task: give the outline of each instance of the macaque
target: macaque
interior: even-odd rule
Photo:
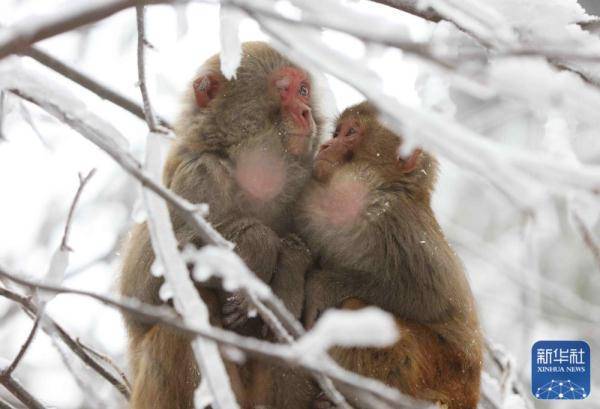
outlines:
[[[406,157],[398,155],[402,140],[378,121],[376,111],[368,102],[346,109],[341,115],[332,138],[320,147],[315,159],[313,180],[302,197],[297,215],[297,225],[317,262],[317,268],[308,274],[304,318],[307,326],[311,327],[324,309],[332,308],[356,309],[373,304],[395,315],[401,336],[397,343],[386,349],[356,348],[334,348],[329,352],[341,365],[360,374],[378,379],[413,397],[443,404],[449,409],[475,409],[478,401],[482,354],[482,340],[472,294],[460,261],[447,242],[429,204],[436,176],[436,160],[429,154],[418,148]],[[314,407],[327,408],[331,404],[321,395],[314,403]]]
[[[316,85],[306,71],[295,65],[264,43],[253,42],[243,44],[243,57],[234,79],[228,80],[221,74],[219,55],[213,56],[204,63],[184,96],[183,109],[175,126],[176,140],[169,153],[164,172],[164,183],[169,189],[193,203],[208,203],[210,211],[208,219],[225,238],[235,243],[235,250],[258,277],[269,284],[296,317],[301,316],[305,275],[311,261],[310,252],[300,239],[290,232],[292,208],[310,176],[317,137],[324,122],[315,95]],[[159,325],[147,325],[125,314],[129,338],[129,352],[133,381],[131,407],[137,409],[192,409],[193,395],[200,381],[200,375],[187,337]],[[135,226],[126,247],[120,286],[121,294],[152,304],[161,304],[158,291],[164,279],[155,277],[150,272],[154,258],[146,223]],[[263,327],[248,320],[246,302],[240,294],[226,294],[214,286],[198,283],[198,291],[209,307],[211,324],[233,328],[246,335],[259,336]],[[255,370],[250,360],[241,371],[232,363],[226,363],[238,401],[242,407],[250,407],[255,404],[247,397],[248,373],[256,372],[271,380],[272,373]],[[189,244],[203,246],[202,241],[177,212],[171,209],[171,217],[176,236],[181,246]],[[305,392],[302,399],[311,399]]]

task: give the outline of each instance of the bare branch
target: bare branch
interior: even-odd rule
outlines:
[[[101,98],[105,99],[133,114],[141,119],[145,120],[144,109],[136,102],[97,81],[91,77],[57,59],[38,48],[33,46],[22,53],[34,59],[40,63],[62,75],[95,94]],[[170,123],[162,118],[157,118],[160,125],[168,129],[172,129]]]
[[[24,343],[21,347],[18,353],[12,362],[4,371],[0,372],[0,377],[5,376],[10,376],[16,368],[24,356],[33,340],[39,325],[40,319],[38,315],[34,321],[32,328],[29,334]]]
[[[2,400],[0,400],[0,409],[15,409],[14,407]]]
[[[2,374],[0,377],[0,382],[5,388],[28,408],[31,409],[44,409],[45,407],[18,382],[9,374],[7,375]]]
[[[73,339],[65,330],[48,316],[44,318],[49,322],[53,329],[61,340],[87,365],[110,383],[127,399],[129,398],[129,390],[111,374],[101,366],[80,347],[78,342]],[[7,298],[19,304],[23,307],[30,317],[37,317],[39,312],[37,305],[32,301],[30,297],[26,297],[4,288],[0,288],[0,296]]]
[[[120,369],[116,363],[107,356],[96,351],[82,343],[78,337],[76,341],[79,346],[88,353],[109,365],[120,377],[123,382],[123,384],[127,386],[128,390],[131,391],[131,385],[125,374],[122,369]]]
[[[597,242],[592,233],[587,227],[581,218],[577,213],[573,211],[572,214],[574,220],[577,227],[578,231],[582,238],[585,244],[590,250],[600,272],[600,244]]]
[[[138,84],[142,95],[145,119],[151,132],[157,132],[157,122],[151,105],[146,83],[145,68],[145,49],[147,41],[146,42],[145,25],[145,6],[139,3],[136,7],[137,35],[137,58],[138,80]]]
[[[60,247],[61,251],[73,251],[68,245],[68,238],[75,208],[82,192],[84,188],[87,183],[95,173],[97,169],[92,169],[84,178],[79,173],[79,179],[80,183],[70,208],[67,219],[63,236]]]

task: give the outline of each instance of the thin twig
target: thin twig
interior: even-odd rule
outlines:
[[[138,84],[142,95],[145,119],[151,132],[157,132],[156,119],[150,101],[149,94],[147,88],[145,72],[145,51],[147,40],[146,42],[145,25],[145,6],[139,3],[136,7],[137,35],[137,58]]]
[[[75,208],[82,192],[85,186],[91,178],[95,174],[96,170],[94,167],[84,178],[80,173],[79,176],[79,186],[77,190],[69,211],[60,248],[61,248],[61,251],[73,251],[68,245],[68,238]]]
[[[90,354],[94,356],[109,365],[121,378],[123,382],[128,388],[131,392],[131,385],[125,374],[109,357],[98,352],[92,349],[81,342],[79,338],[77,338],[76,343],[83,349]]]
[[[590,250],[600,272],[600,244],[597,242],[592,233],[587,227],[579,215],[573,210],[572,215],[578,230],[585,244]]]
[[[145,120],[144,108],[136,102],[97,81],[93,78],[59,60],[38,48],[33,45],[23,53],[49,68],[85,88],[100,97],[122,108],[141,119]],[[171,124],[166,120],[162,118],[157,118],[160,125],[168,129],[172,128]]]
[[[38,328],[40,320],[39,315],[34,321],[33,325],[29,333],[29,334],[24,343],[21,347],[18,353],[12,362],[5,370],[0,373],[0,376],[10,376],[16,368],[27,351],[34,338]]]
[[[46,315],[46,321],[49,322],[60,339],[87,365],[110,383],[127,399],[129,399],[129,392],[126,386],[117,379],[100,365],[82,349],[74,339],[59,325],[48,316]],[[4,288],[0,288],[0,296],[7,298],[19,304],[23,307],[30,317],[37,317],[39,312],[37,305],[32,301],[30,297],[23,296]],[[29,286],[27,288],[35,288]]]
[[[0,399],[0,409],[15,409],[15,408],[6,402]]]
[[[0,383],[13,395],[20,401],[29,409],[44,409],[45,407],[32,395],[15,379],[10,375],[0,375]]]

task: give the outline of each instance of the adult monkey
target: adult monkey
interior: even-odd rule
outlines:
[[[366,376],[374,377],[416,398],[440,402],[450,409],[475,409],[478,401],[482,354],[482,341],[473,298],[460,261],[447,243],[430,206],[430,199],[436,177],[436,160],[424,151],[416,150],[405,159],[398,155],[401,139],[378,121],[376,111],[368,102],[346,109],[340,117],[332,139],[321,146],[315,159],[314,180],[303,195],[297,216],[300,232],[318,261],[320,269],[311,272],[307,278],[305,320],[310,328],[323,310],[335,307],[354,309],[369,305],[376,305],[394,314],[401,333],[401,339],[388,349],[334,348],[331,355],[343,366]],[[314,403],[317,408],[330,408],[330,403],[322,396]]]
[[[270,284],[274,291],[297,317],[301,316],[305,272],[311,261],[309,250],[290,232],[291,208],[310,175],[314,150],[324,120],[314,95],[315,85],[307,72],[293,64],[265,43],[253,42],[243,44],[242,60],[234,80],[226,80],[220,71],[220,61],[217,54],[205,62],[184,97],[183,108],[175,127],[177,138],[170,152],[164,171],[165,186],[193,203],[209,203],[210,209],[209,220],[224,237],[236,244],[235,250],[260,279]],[[193,393],[200,379],[188,338],[159,325],[149,326],[125,314],[129,340],[129,354],[133,377],[132,408],[188,409],[193,407]],[[126,247],[120,289],[123,295],[137,298],[146,303],[160,304],[159,288],[163,281],[149,273],[154,259],[146,223],[135,226]],[[199,283],[198,290],[210,309],[212,324],[236,327],[246,334],[259,335],[257,325],[241,326],[247,319],[245,302],[240,294],[224,295],[221,291]],[[235,365],[228,363],[228,368],[238,399],[243,406],[253,405],[252,398],[244,393],[249,381],[245,376],[251,369],[238,372]],[[176,212],[172,211],[171,216],[175,233],[181,245],[189,243],[199,246],[203,244],[195,233]]]

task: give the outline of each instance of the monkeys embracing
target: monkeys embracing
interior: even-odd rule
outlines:
[[[429,206],[436,170],[435,159],[420,150],[403,159],[396,155],[402,140],[379,123],[374,109],[366,103],[348,109],[341,115],[333,137],[314,155],[324,121],[313,77],[264,43],[244,43],[242,61],[233,81],[222,77],[218,55],[206,60],[184,97],[183,108],[175,127],[176,138],[164,169],[164,185],[193,203],[209,203],[209,220],[226,239],[235,243],[235,249],[253,272],[270,286],[295,316],[310,327],[326,308],[357,308],[373,304],[395,315],[402,339],[388,349],[335,349],[329,352],[345,368],[380,380],[415,397],[445,404],[451,409],[475,409],[478,397],[481,362],[481,338],[471,293],[458,258],[449,247]],[[130,364],[133,379],[132,408],[191,409],[200,374],[193,357],[188,337],[158,325],[147,325],[126,314]],[[278,367],[250,360],[240,366],[228,361],[227,368],[240,406],[294,409],[331,406],[308,375],[298,369]],[[149,273],[154,259],[146,224],[135,226],[126,245],[120,288],[122,294],[152,304],[162,304],[158,294],[162,280]],[[198,292],[209,307],[212,325],[228,327],[244,335],[263,337],[261,320],[247,318],[247,302],[241,294],[229,294],[206,283],[197,283]],[[175,211],[170,214],[180,245],[204,243]],[[352,391],[342,391],[351,399]]]

